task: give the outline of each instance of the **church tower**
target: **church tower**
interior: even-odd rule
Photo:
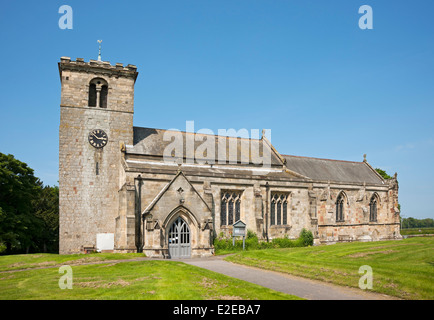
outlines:
[[[134,87],[138,73],[136,66],[117,63],[113,66],[108,62],[92,60],[85,62],[80,57],[73,61],[68,57],[62,57],[58,64],[61,83],[59,142],[59,253],[63,254],[83,252],[88,247],[102,247],[107,250],[112,250],[114,246],[115,220],[118,215],[121,161],[120,143],[133,144]]]

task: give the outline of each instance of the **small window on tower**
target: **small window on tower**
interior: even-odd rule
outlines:
[[[101,78],[95,78],[90,81],[89,86],[88,106],[90,107],[94,107],[107,108],[108,100],[108,82]]]
[[[91,83],[89,87],[89,100],[88,98],[89,104],[88,102],[89,107],[96,107],[96,85],[92,83]]]
[[[101,89],[100,100],[100,107],[103,108],[107,108],[107,101],[108,89],[107,85],[103,85]]]

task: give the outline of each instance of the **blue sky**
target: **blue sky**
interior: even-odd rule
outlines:
[[[57,64],[61,56],[96,60],[98,52],[97,38],[103,40],[102,58],[106,61],[137,65],[139,73],[135,88],[135,126],[185,129],[185,121],[194,120],[196,130],[208,128],[217,133],[218,129],[271,129],[271,142],[283,154],[357,161],[362,161],[364,152],[372,166],[384,169],[392,176],[397,171],[400,185],[400,200],[403,217],[434,218],[434,209],[430,206],[434,195],[434,130],[432,126],[434,111],[434,2],[430,0],[381,1],[375,0],[290,0],[148,1],[20,1],[2,0],[0,7],[1,76],[0,81],[0,152],[12,154],[30,165],[45,184],[55,185],[58,179],[58,130],[60,114],[60,83]],[[366,4],[373,8],[374,30],[360,30],[358,8]],[[59,29],[59,6],[67,4],[73,9],[73,30]]]

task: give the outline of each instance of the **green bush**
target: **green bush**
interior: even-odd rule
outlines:
[[[302,243],[302,246],[309,246],[313,245],[313,235],[311,231],[304,228],[303,228],[300,234],[300,236],[299,238]]]
[[[247,239],[254,239],[254,238],[258,239],[257,235],[252,230],[248,230],[247,233]]]
[[[224,237],[223,232],[221,232],[218,237],[214,239],[214,244],[215,250],[222,250],[220,251],[227,250],[232,250],[233,248],[232,243],[232,239]]]
[[[298,239],[290,239],[286,236],[283,238],[275,238],[268,242],[266,241],[259,241],[257,235],[252,231],[248,229],[247,235],[245,241],[245,250],[257,250],[262,249],[283,248],[300,247],[313,245],[313,235],[311,231],[304,229],[303,228]],[[243,241],[238,238],[235,242],[235,246],[233,246],[233,241],[232,237],[225,237],[222,231],[214,240],[214,247],[217,252],[226,252],[241,251],[243,247]]]
[[[275,244],[275,247],[280,248],[284,248],[297,247],[301,246],[301,242],[298,239],[294,240],[289,239],[286,235],[284,238],[276,238],[272,240],[272,243]]]

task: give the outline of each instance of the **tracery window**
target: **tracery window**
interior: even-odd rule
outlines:
[[[287,218],[288,214],[287,210],[288,206],[288,194],[282,193],[272,193],[271,198],[270,222],[271,225],[287,225],[288,221]]]
[[[221,204],[221,213],[220,217],[222,226],[227,225],[232,225],[241,218],[240,214],[241,192],[237,191],[226,191],[222,193]]]
[[[376,221],[377,221],[377,211],[378,199],[376,194],[375,194],[371,197],[370,204],[370,218],[369,220],[373,222]]]
[[[338,197],[336,203],[336,220],[337,222],[342,221],[344,221],[344,204],[345,198],[343,193],[341,192]]]

